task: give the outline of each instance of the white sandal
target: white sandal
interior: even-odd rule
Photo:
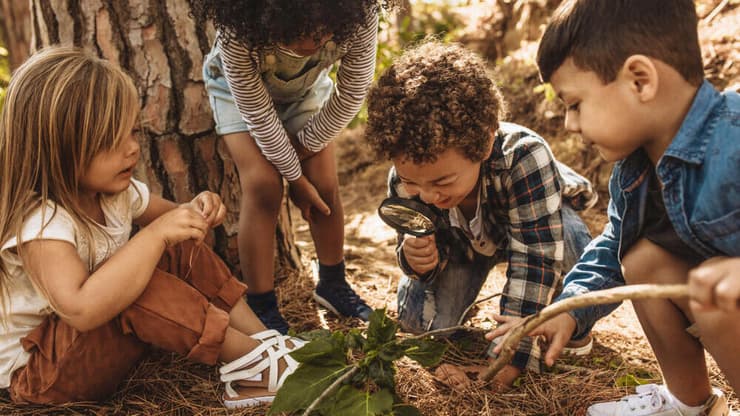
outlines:
[[[260,341],[260,345],[256,348],[238,359],[224,365],[220,369],[220,380],[225,383],[225,391],[223,399],[225,407],[232,409],[254,406],[272,402],[278,390],[282,385],[287,376],[293,373],[299,364],[288,354],[304,345],[305,341],[293,337],[282,335],[274,330],[266,330],[250,336]],[[231,384],[235,382],[236,388]]]

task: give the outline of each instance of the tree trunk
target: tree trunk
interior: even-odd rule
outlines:
[[[179,202],[188,201],[203,189],[219,193],[227,208],[227,216],[223,226],[215,231],[214,247],[237,275],[240,269],[237,248],[237,239],[240,190],[237,171],[222,139],[216,135],[201,72],[203,57],[210,49],[215,33],[211,22],[195,21],[190,14],[190,4],[184,0],[31,0],[32,48],[37,49],[50,44],[78,45],[122,66],[134,79],[142,99],[141,120],[148,139],[141,144],[142,157],[134,175],[148,184],[153,192]],[[275,256],[277,270],[299,268],[300,256],[293,239],[292,222],[286,202],[275,234],[278,242]]]
[[[9,62],[11,70],[15,69],[28,57],[30,50],[31,30],[29,14],[29,9],[30,1],[26,0],[0,0],[0,28],[7,49],[9,53]]]

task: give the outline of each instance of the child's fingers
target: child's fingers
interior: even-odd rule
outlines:
[[[553,337],[549,344],[549,347],[545,355],[545,364],[548,366],[552,366],[557,358],[561,355],[563,350],[568,342],[570,337],[561,332],[557,332]]]
[[[438,253],[436,249],[422,248],[406,247],[406,245],[403,249],[406,255],[407,259],[412,258],[421,261],[433,261],[437,259]]]
[[[427,250],[429,253],[434,247],[434,240],[433,236],[416,237],[407,234],[404,238],[404,245],[412,249],[421,251],[422,250]]]
[[[409,266],[415,271],[420,274],[424,274],[432,270],[437,266],[438,262],[437,261],[433,261],[431,262],[417,263],[413,262],[409,262]]]
[[[331,214],[331,210],[329,206],[324,201],[317,192],[312,201],[312,205],[321,213],[324,215],[328,216]]]
[[[688,282],[691,299],[695,302],[706,307],[715,304],[715,287],[722,278],[723,274],[721,270],[717,269],[711,265],[707,265],[691,270],[689,274],[689,278]]]
[[[196,198],[195,204],[202,215],[206,218],[208,218],[213,208],[213,204],[212,204],[210,196],[208,192],[204,192],[199,195]]]
[[[501,336],[506,334],[513,326],[512,317],[496,314],[492,314],[491,316],[499,325],[494,329],[486,334],[485,338],[490,341]]]
[[[302,208],[301,209],[301,214],[303,219],[308,222],[312,222],[312,218],[311,209],[312,207],[313,206],[309,205]]]
[[[434,372],[436,378],[444,384],[455,389],[461,389],[471,384],[472,380],[467,375],[463,369],[451,364],[441,364]]]
[[[223,221],[226,215],[226,208],[224,204],[220,203],[219,202],[218,208],[215,213],[213,221],[212,221],[210,226],[215,227],[223,223]]]
[[[740,278],[734,278],[731,276],[727,276],[716,284],[714,292],[716,304],[718,308],[726,312],[736,312],[740,310]]]
[[[409,258],[414,258],[423,261],[423,259],[427,259],[427,261],[436,261],[438,254],[435,244],[428,244],[428,240],[423,240],[416,238],[406,238],[403,244],[404,255],[405,253],[408,261]]]

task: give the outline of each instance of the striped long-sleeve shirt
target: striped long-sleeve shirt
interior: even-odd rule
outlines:
[[[261,63],[258,55],[237,42],[219,43],[224,73],[237,107],[251,134],[263,154],[288,181],[297,180],[302,174],[299,159],[287,133],[277,114],[274,102],[263,82]],[[356,33],[341,46],[347,51],[340,59],[336,87],[328,101],[319,112],[315,114],[297,134],[297,139],[308,151],[317,152],[323,149],[349,123],[359,110],[365,98],[374,74],[377,44],[378,18],[377,14],[372,14],[370,24],[360,27]]]

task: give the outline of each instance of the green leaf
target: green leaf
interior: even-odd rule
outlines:
[[[363,335],[361,329],[354,328],[349,330],[345,338],[346,342],[346,348],[351,349],[364,350],[364,347],[367,341]]]
[[[447,346],[437,341],[426,339],[407,339],[401,342],[405,349],[405,355],[414,360],[425,367],[430,367],[438,364],[447,348]]]
[[[420,411],[416,407],[409,405],[402,404],[398,405],[394,405],[392,415],[395,416],[421,416]]]
[[[390,362],[394,361],[401,358],[405,353],[405,347],[399,343],[388,343],[382,346],[381,346],[378,352],[378,357],[383,360]]]
[[[324,365],[301,364],[294,373],[287,377],[281,388],[279,389],[268,414],[272,415],[281,412],[291,412],[307,408],[313,401],[323,393],[326,388],[346,371],[347,366],[341,365],[328,366]]]
[[[627,374],[620,377],[615,381],[615,385],[619,387],[634,387],[640,385],[646,384],[652,380],[647,379],[643,379],[636,376],[632,374]]]
[[[294,335],[306,341],[312,341],[318,339],[325,338],[329,338],[333,335],[331,330],[321,328],[323,329],[318,329],[304,332]]]
[[[386,314],[386,308],[374,310],[370,315],[367,336],[368,342],[366,346],[366,351],[369,349],[375,349],[379,346],[391,341],[394,340],[398,327],[397,323],[389,318]]]
[[[395,378],[396,368],[393,362],[388,362],[381,359],[375,359],[369,362],[367,373],[370,379],[372,379],[374,383],[381,387],[388,388],[395,391]]]
[[[327,409],[327,415],[345,416],[349,415],[356,416],[371,416],[388,414],[393,409],[393,396],[391,392],[385,389],[381,389],[375,393],[370,393],[360,390],[348,385],[341,387],[335,396],[333,406]]]
[[[346,356],[343,347],[343,342],[340,344],[334,339],[319,338],[290,353],[290,355],[297,361],[302,363],[333,367],[334,366],[344,366],[346,363]]]

